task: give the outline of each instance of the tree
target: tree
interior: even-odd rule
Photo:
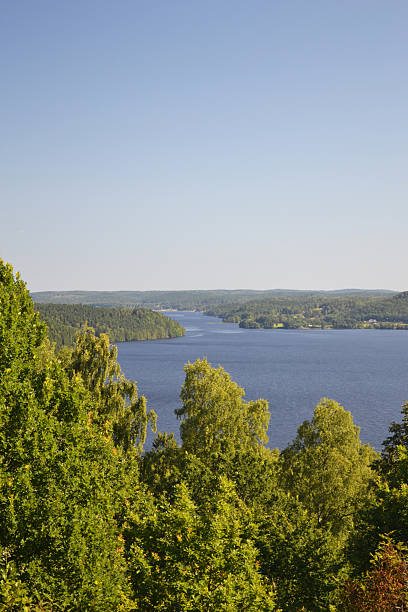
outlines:
[[[92,408],[99,412],[95,397],[84,385],[81,376],[68,376],[62,365],[43,344],[45,329],[35,313],[27,290],[18,276],[14,278],[11,266],[0,262],[0,493],[0,548],[2,567],[0,578],[0,603],[6,610],[37,609],[66,609],[125,610],[129,602],[129,589],[126,563],[122,542],[120,515],[126,499],[131,497],[138,483],[135,453],[126,454],[115,446],[108,427],[103,430],[90,416]]]
[[[341,586],[341,602],[338,608],[345,612],[393,612],[397,610],[408,610],[408,566],[406,558],[406,548],[397,545],[389,538],[383,538],[371,560],[371,568],[360,580],[348,580]]]
[[[85,386],[90,392],[95,405],[93,419],[101,424],[108,422],[112,423],[114,440],[117,445],[121,445],[126,450],[136,445],[141,452],[145,442],[149,421],[155,432],[156,424],[156,415],[153,410],[146,412],[146,399],[143,395],[138,398],[138,391],[136,383],[126,379],[117,360],[117,345],[110,345],[108,336],[104,333],[97,337],[92,328],[86,326],[78,336],[74,347],[67,364],[67,368],[73,378],[80,376]]]
[[[245,510],[241,507],[232,484],[222,476],[212,500],[199,506],[192,501],[188,488],[184,483],[176,486],[174,498],[171,503],[162,500],[153,512],[145,512],[142,519],[139,509],[129,516],[129,528],[127,536],[133,587],[140,611],[150,610],[177,611],[239,612],[243,611],[275,610],[273,588],[258,572],[257,552],[249,537],[250,529],[244,518]]]
[[[194,502],[199,503],[212,498],[219,476],[223,474],[234,483],[236,491],[239,497],[247,506],[256,508],[259,513],[274,500],[276,495],[278,453],[262,447],[258,449],[241,452],[237,452],[229,462],[223,456],[212,460],[208,457],[202,456],[198,457],[181,446],[177,445],[173,435],[159,433],[152,445],[152,449],[141,457],[140,464],[140,477],[158,499],[164,494],[171,500],[176,484],[186,483]]]
[[[343,562],[343,558],[335,537],[319,526],[316,516],[307,510],[300,501],[291,495],[276,491],[274,502],[264,509],[263,513],[258,518],[258,530],[255,542],[260,554],[260,568],[263,574],[276,585],[277,601],[278,606],[287,611],[306,610],[316,612],[329,609],[330,604],[333,600]]]
[[[408,450],[403,446],[397,446],[393,449],[392,461],[388,461],[391,455],[386,455],[386,476],[379,478],[374,487],[372,497],[368,503],[362,507],[357,517],[355,532],[349,546],[349,555],[356,570],[360,572],[367,569],[370,557],[381,543],[382,534],[392,534],[393,540],[408,547]]]
[[[244,391],[230,377],[222,367],[215,368],[205,359],[185,365],[186,378],[181,391],[182,408],[176,410],[176,414],[181,421],[180,431],[184,449],[200,457],[205,461],[219,457],[231,458],[240,451],[259,448],[268,441],[266,433],[270,416],[267,401],[261,399],[249,402],[243,401]]]
[[[402,414],[402,423],[392,422],[389,428],[390,435],[383,443],[383,448],[380,459],[377,464],[379,471],[386,476],[393,471],[393,464],[399,461],[399,452],[398,447],[404,446],[408,446],[408,402],[405,402],[402,406],[401,412]]]
[[[12,370],[16,374],[23,370],[24,375],[27,375],[27,367],[32,367],[37,348],[42,344],[46,336],[46,325],[41,322],[38,313],[34,311],[34,306],[24,283],[18,273],[14,279],[13,267],[0,258],[0,368],[3,372]]]
[[[299,497],[307,510],[315,513],[319,526],[328,528],[337,534],[345,534],[352,528],[354,515],[358,508],[366,502],[370,485],[374,476],[370,466],[375,456],[373,449],[368,445],[362,445],[359,436],[359,428],[354,425],[350,412],[344,410],[337,402],[325,398],[316,406],[312,421],[306,421],[299,427],[297,437],[281,454],[281,484],[285,490]]]
[[[368,569],[370,558],[380,544],[382,535],[392,533],[393,540],[408,546],[408,403],[403,403],[402,408],[402,423],[392,422],[389,429],[391,433],[384,442],[381,457],[374,462],[374,468],[380,473],[373,489],[371,501],[361,508],[357,518],[356,531],[349,545],[349,556],[357,573]]]

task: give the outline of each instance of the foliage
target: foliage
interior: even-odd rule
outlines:
[[[211,497],[219,477],[199,458],[193,454],[188,452],[182,447],[178,446],[173,434],[167,435],[166,431],[164,435],[160,432],[154,441],[151,450],[143,455],[140,462],[140,478],[157,499],[166,498],[171,502],[178,485],[184,484],[188,486],[189,492],[194,502],[199,504]]]
[[[394,544],[390,538],[384,538],[371,560],[371,569],[359,580],[352,580],[346,581],[342,588],[340,610],[347,612],[391,612],[408,609],[408,566],[406,558],[406,548]]]
[[[407,403],[402,406],[402,423],[392,423],[390,427],[391,436],[386,439],[381,457],[374,465],[380,475],[372,489],[372,494],[367,502],[360,510],[356,516],[356,531],[350,543],[349,555],[355,569],[354,574],[368,569],[369,560],[381,541],[382,534],[392,534],[394,541],[408,545],[408,448],[402,444],[407,442]]]
[[[338,578],[343,570],[344,561],[337,539],[319,525],[316,516],[309,512],[298,499],[288,494],[276,491],[275,499],[259,518],[258,531],[256,542],[260,552],[261,570],[276,586],[277,604],[287,611],[303,610],[314,611],[327,610],[333,600]]]
[[[93,419],[100,424],[112,424],[114,441],[127,449],[136,444],[141,451],[146,438],[148,422],[150,422],[154,431],[156,426],[156,415],[152,410],[147,414],[146,405],[146,400],[144,396],[138,398],[137,387],[136,383],[126,380],[117,361],[117,346],[109,344],[109,339],[106,334],[96,337],[92,328],[86,327],[78,337],[75,346],[66,363],[66,369],[72,378],[80,377],[84,385],[90,392],[96,409],[93,414]]]
[[[138,480],[136,460],[119,453],[108,430],[103,430],[88,417],[94,400],[80,378],[71,378],[49,351],[40,345],[44,329],[33,309],[26,289],[18,278],[14,279],[11,268],[0,263],[1,289],[0,316],[2,335],[2,360],[0,372],[0,488],[0,546],[3,556],[3,569],[0,581],[1,603],[9,609],[29,605],[33,609],[71,609],[118,610],[127,605],[129,588],[123,549],[120,544],[121,528],[118,518],[123,501]]]
[[[221,367],[215,368],[204,359],[186,365],[179,415],[182,444],[178,445],[172,434],[158,434],[149,452],[142,452],[149,424],[155,430],[155,413],[147,411],[145,397],[139,397],[136,383],[125,379],[117,362],[117,351],[106,334],[84,325],[73,347],[55,352],[23,283],[10,266],[0,261],[0,520],[0,610],[56,610],[134,611],[159,610],[229,610],[327,610],[336,603],[343,610],[388,610],[407,607],[407,576],[404,544],[408,544],[408,495],[407,404],[403,406],[403,423],[393,425],[380,460],[368,445],[362,445],[350,414],[332,400],[323,399],[315,409],[313,419],[300,425],[296,439],[281,454],[266,447],[269,412],[266,400],[244,401],[244,392]],[[357,308],[388,308],[386,299],[344,296],[335,303],[331,296],[314,295],[276,296],[284,316],[296,326],[304,315],[336,318],[336,307],[344,320]],[[258,306],[253,302],[240,322],[248,326],[275,326],[276,317],[266,310],[255,319]],[[394,311],[403,312],[407,295],[391,297]],[[62,306],[58,326],[67,324],[68,309]],[[139,318],[135,312],[121,312],[119,317]],[[381,540],[381,534],[392,532],[393,540]],[[79,330],[81,306],[74,327]],[[370,554],[375,556],[367,572]],[[211,298],[228,299],[218,293]],[[249,299],[243,291],[239,299]]]
[[[337,296],[382,297],[395,293],[391,291],[349,290],[342,290],[323,292],[274,289],[276,290],[202,290],[180,291],[51,291],[35,292],[31,294],[34,303],[73,304],[80,304],[97,306],[120,307],[128,307],[141,306],[145,308],[155,309],[197,310],[201,311],[214,307],[235,304],[242,304],[252,301],[258,301],[268,297],[301,299],[314,295],[326,298]]]
[[[281,454],[281,483],[283,488],[300,499],[307,509],[315,514],[319,525],[328,528],[337,534],[347,533],[353,525],[353,517],[357,509],[366,502],[370,484],[373,478],[373,473],[370,467],[375,455],[373,449],[367,445],[362,445],[359,436],[359,428],[353,424],[352,415],[333,400],[324,399],[316,406],[312,421],[306,421],[299,427],[296,439]]]
[[[264,291],[248,290],[194,290],[190,291],[114,291],[110,292],[98,291],[88,291],[36,292],[31,295],[35,303],[70,304],[80,304],[97,306],[120,307],[128,307],[141,306],[145,308],[154,309],[202,310],[211,306],[230,303],[235,301],[244,302],[269,293]]]
[[[86,324],[94,328],[97,336],[106,333],[112,342],[117,342],[141,340],[148,340],[179,337],[185,334],[184,328],[177,322],[160,313],[140,308],[104,308],[84,305],[62,304],[36,304],[35,308],[40,313],[41,319],[47,323],[50,340],[56,343],[57,347],[73,345],[80,330]]]
[[[361,293],[338,296],[328,293],[324,294],[316,292],[307,294],[268,297],[261,300],[252,300],[243,304],[239,303],[216,306],[207,310],[207,314],[222,317],[224,321],[229,322],[239,323],[240,327],[250,328],[374,328],[391,329],[395,328],[408,329],[408,292],[387,296]]]
[[[377,466],[381,473],[386,476],[389,476],[393,471],[395,462],[399,463],[400,457],[400,446],[408,446],[408,402],[405,402],[402,406],[401,412],[402,414],[402,423],[392,422],[389,428],[390,435],[383,443],[383,449],[381,455],[381,459],[378,463]]]
[[[45,339],[46,333],[46,327],[40,320],[39,315],[35,312],[33,304],[26,289],[25,284],[18,275],[14,279],[12,266],[0,260],[0,366],[1,370],[12,369],[14,373],[26,370],[26,365],[32,362],[35,357],[35,352]]]
[[[210,457],[214,459],[218,457],[229,458],[241,450],[254,449],[267,442],[267,430],[269,419],[268,405],[266,399],[248,402],[243,401],[244,391],[230,377],[222,367],[213,368],[206,359],[198,360],[194,363],[185,365],[186,378],[181,391],[182,408],[176,410],[176,415],[182,420],[180,430],[184,449],[205,460]]]
[[[120,530],[115,517],[120,507],[129,477],[114,451],[113,445],[91,425],[87,428],[83,423],[71,424],[62,423],[33,406],[28,415],[27,425],[3,456],[5,460],[1,470],[0,508],[2,516],[1,540],[33,597],[66,608],[93,606],[93,609],[115,609],[127,593],[126,567],[120,546]]]
[[[139,513],[135,514],[129,530],[131,545],[129,553],[132,576],[132,584],[136,594],[140,610],[193,611],[242,611],[275,610],[274,598],[271,586],[261,576],[257,568],[257,554],[254,546],[247,536],[239,503],[232,486],[227,480],[221,478],[218,489],[210,502],[198,507],[192,500],[187,487],[183,484],[177,485],[173,502],[162,502],[155,513],[141,520]],[[140,550],[144,550],[144,559],[140,559]]]

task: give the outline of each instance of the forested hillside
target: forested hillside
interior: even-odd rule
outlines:
[[[116,342],[143,340],[149,340],[179,337],[185,334],[184,328],[177,322],[160,313],[140,308],[105,308],[82,305],[52,304],[38,304],[34,307],[40,314],[42,320],[47,324],[49,339],[57,344],[57,347],[73,345],[78,332],[85,323],[94,329],[97,336],[103,333],[108,334],[111,341]]]
[[[32,294],[33,301],[37,303],[83,304],[114,307],[128,307],[141,306],[147,308],[164,309],[200,310],[216,305],[227,304],[233,302],[245,302],[265,295],[264,291],[238,290],[234,291],[224,290],[194,290],[192,291],[114,291],[110,292],[100,291],[64,291],[36,292]]]
[[[365,294],[353,295],[344,295],[340,297],[333,297],[327,294],[316,294],[300,297],[275,297],[262,300],[253,300],[244,304],[235,304],[224,306],[218,306],[207,310],[206,314],[222,317],[223,321],[237,323],[244,328],[370,328],[404,329],[408,327],[408,292],[403,292],[390,297],[378,296],[372,297]]]
[[[201,290],[179,291],[65,291],[58,292],[56,291],[32,292],[32,300],[37,303],[76,304],[84,304],[96,306],[123,307],[129,307],[140,306],[152,309],[196,310],[201,311],[218,306],[224,306],[232,304],[244,304],[253,300],[259,300],[269,297],[302,299],[312,295],[317,295],[330,297],[345,295],[352,295],[368,297],[373,296],[385,296],[393,293],[392,291],[378,290],[363,290],[355,289],[330,291],[326,292],[312,291],[275,289],[271,290]]]
[[[244,392],[222,367],[214,368],[204,359],[186,365],[179,410],[181,445],[172,434],[157,433],[150,452],[143,452],[147,431],[156,431],[156,415],[147,409],[146,397],[139,396],[136,383],[125,379],[117,362],[117,351],[104,333],[98,337],[88,328],[79,335],[73,349],[55,353],[23,282],[0,259],[0,611],[89,610],[100,612],[197,612],[288,611],[391,612],[408,609],[408,450],[408,405],[403,406],[402,422],[392,424],[381,457],[361,441],[351,415],[334,400],[325,398],[318,403],[311,419],[300,424],[296,438],[281,452],[266,447],[270,412],[266,400],[245,401]]]

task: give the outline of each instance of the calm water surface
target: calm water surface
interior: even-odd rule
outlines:
[[[174,409],[180,406],[179,394],[184,378],[183,364],[205,357],[215,366],[222,365],[239,385],[245,389],[247,401],[261,397],[268,400],[271,413],[269,432],[269,446],[282,448],[295,437],[297,428],[304,420],[312,417],[314,407],[323,396],[336,400],[352,413],[355,423],[361,427],[361,439],[372,444],[379,450],[392,420],[400,421],[401,402],[408,398],[408,331],[391,330],[241,330],[237,325],[221,323],[220,319],[189,312],[178,312],[169,314],[186,328],[186,337],[167,340],[118,343],[118,358],[126,377],[137,381],[140,393],[146,395],[149,407],[157,411],[159,431],[173,431],[178,438],[179,423],[174,414]]]

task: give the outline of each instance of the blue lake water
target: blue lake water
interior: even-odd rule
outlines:
[[[205,357],[215,366],[222,365],[239,385],[245,389],[247,401],[263,397],[268,400],[271,414],[269,430],[269,447],[283,448],[295,437],[298,426],[305,420],[312,417],[314,407],[323,396],[336,400],[352,413],[355,422],[361,429],[361,439],[372,444],[379,450],[392,420],[400,421],[401,404],[408,399],[408,332],[395,330],[251,330],[240,329],[236,324],[223,324],[220,319],[189,312],[177,312],[169,314],[186,328],[186,337],[167,340],[118,343],[118,360],[127,377],[138,382],[139,392],[147,397],[149,408],[153,408],[158,416],[158,430],[174,431],[178,439],[179,425],[173,410],[180,406],[179,394],[184,378],[184,364]]]

